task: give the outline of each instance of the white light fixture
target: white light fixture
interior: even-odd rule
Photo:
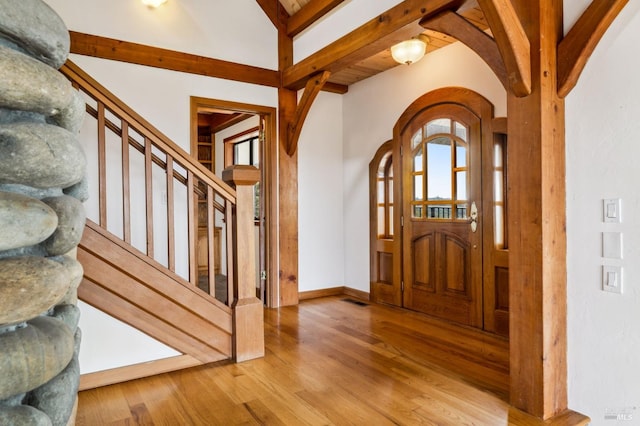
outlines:
[[[156,8],[160,6],[165,3],[166,3],[167,0],[142,0],[142,3],[147,6],[149,7]]]
[[[429,39],[426,35],[420,34],[418,36],[408,40],[403,41],[391,47],[391,54],[394,60],[400,63],[409,65],[418,61],[425,55],[427,46]]]

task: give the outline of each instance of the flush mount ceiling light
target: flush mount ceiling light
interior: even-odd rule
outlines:
[[[391,47],[391,54],[394,60],[400,63],[409,65],[418,61],[425,55],[427,46],[429,39],[426,35],[420,34],[418,36],[408,40],[403,41]]]
[[[166,3],[167,0],[142,0],[142,3],[149,7],[154,8],[156,8],[160,6],[165,3]]]

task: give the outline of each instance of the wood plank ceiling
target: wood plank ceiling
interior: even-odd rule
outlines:
[[[373,76],[399,65],[391,58],[390,46],[379,53],[334,74],[329,78],[328,82],[348,86],[357,82]],[[489,28],[481,8],[476,5],[473,7],[469,7],[459,14],[464,17],[473,24],[485,32]],[[435,50],[446,46],[456,41],[454,38],[435,31],[427,30],[423,32],[430,38],[430,42],[427,48],[427,54]],[[290,15],[294,15],[303,7],[314,0],[279,0],[282,5]]]
[[[285,8],[289,15],[293,15],[294,14],[311,1],[312,0],[280,0],[280,2],[284,8]]]

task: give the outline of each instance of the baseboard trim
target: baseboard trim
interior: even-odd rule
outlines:
[[[79,391],[86,390],[146,377],[201,365],[203,363],[189,355],[181,355],[173,357],[127,366],[81,375],[80,380]]]
[[[360,299],[366,301],[370,301],[370,294],[367,292],[347,287],[344,287],[344,294],[348,296]]]
[[[338,296],[344,294],[345,287],[334,287],[330,288],[315,290],[300,292],[298,297],[300,301],[324,297],[334,296]]]
[[[345,295],[367,301],[370,301],[369,294],[370,293],[359,290],[343,286],[337,287],[315,290],[300,292],[298,297],[300,301],[324,297]]]
[[[546,420],[539,419],[512,406],[509,409],[508,421],[509,420],[509,425],[514,424],[530,426],[551,426],[555,425],[560,426],[565,426],[569,425],[574,426],[588,426],[592,422],[590,418],[582,414],[569,409],[553,417]]]

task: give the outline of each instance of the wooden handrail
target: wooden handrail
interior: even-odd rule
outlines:
[[[234,190],[217,177],[150,123],[121,101],[112,93],[101,85],[75,64],[68,60],[59,70],[92,98],[101,102],[115,115],[119,116],[144,137],[149,137],[153,144],[160,148],[173,158],[178,159],[187,168],[194,171],[206,184],[211,186],[225,198],[235,202],[236,195]],[[137,123],[138,127],[131,124]]]

